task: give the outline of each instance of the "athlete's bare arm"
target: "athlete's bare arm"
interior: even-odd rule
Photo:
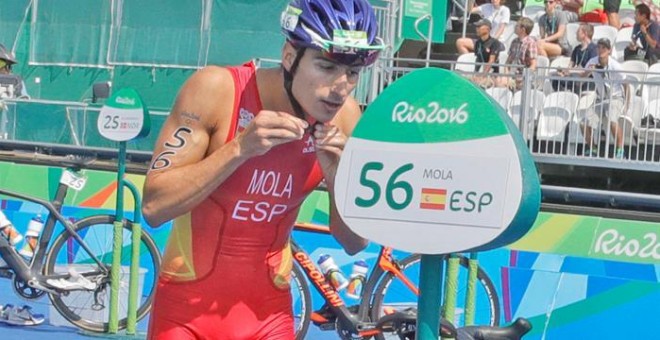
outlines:
[[[343,247],[347,253],[352,255],[357,253],[362,250],[367,246],[368,242],[350,230],[338,214],[334,201],[334,189],[336,172],[340,157],[346,143],[348,136],[350,136],[361,115],[360,109],[356,101],[350,96],[341,110],[332,122],[324,125],[318,124],[315,128],[314,134],[317,142],[316,146],[317,152],[317,157],[323,170],[330,198],[330,230],[332,234]]]
[[[263,154],[274,146],[293,140],[301,138],[307,123],[286,113],[271,111],[261,111],[245,130],[229,142],[225,142],[231,123],[234,100],[234,85],[231,74],[227,69],[216,67],[208,67],[194,74],[182,87],[171,113],[164,125],[155,146],[152,164],[145,181],[142,211],[149,224],[155,227],[191,210],[203,200],[231,175],[234,171],[250,157]]]

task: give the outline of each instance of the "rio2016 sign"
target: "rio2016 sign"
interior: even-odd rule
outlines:
[[[144,137],[148,135],[150,130],[150,116],[139,94],[133,88],[123,88],[115,93],[107,100],[100,113],[97,122],[97,127],[100,134],[106,138],[115,141],[128,141],[140,137]]]
[[[502,246],[517,240],[531,228],[540,207],[540,186],[532,158],[516,127],[503,110],[483,92],[461,77],[445,70],[429,68],[413,72],[390,85],[369,107],[356,127],[344,150],[338,170],[335,192],[337,207],[342,218],[354,232],[370,240],[402,250],[427,254],[439,254],[469,250],[484,250]]]

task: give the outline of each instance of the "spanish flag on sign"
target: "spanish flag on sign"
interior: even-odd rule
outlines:
[[[446,193],[447,193],[446,189],[442,189],[422,188],[422,191],[420,204],[420,208],[422,209],[445,210]]]

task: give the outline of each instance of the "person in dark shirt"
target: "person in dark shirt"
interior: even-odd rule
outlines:
[[[474,54],[475,52],[476,58],[475,73],[477,73],[473,80],[476,84],[484,85],[488,78],[488,74],[492,68],[493,73],[499,73],[499,67],[491,65],[498,62],[499,53],[504,50],[504,47],[500,41],[490,35],[492,24],[488,19],[482,19],[475,23],[477,29],[478,39],[476,40]],[[481,73],[483,76],[479,74],[479,68],[483,65]]]
[[[628,47],[624,51],[624,60],[638,59],[642,59],[646,61],[650,64],[657,62],[660,50],[657,45],[660,38],[660,27],[657,23],[650,20],[651,14],[650,8],[644,4],[640,4],[635,7],[635,19],[636,23],[633,27],[632,40]]]
[[[576,37],[580,44],[573,49],[568,68],[559,70],[558,75],[562,77],[567,77],[574,71],[585,68],[588,61],[598,55],[598,49],[596,44],[592,40],[594,29],[592,25],[588,23],[581,23],[576,33]],[[553,88],[556,90],[571,90],[581,95],[581,91],[593,90],[595,84],[588,82],[583,82],[581,86],[577,86],[574,81],[558,79],[553,81]]]

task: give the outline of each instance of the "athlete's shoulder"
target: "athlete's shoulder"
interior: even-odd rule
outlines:
[[[202,94],[208,94],[210,93],[215,96],[219,94],[225,93],[233,89],[233,78],[231,72],[228,68],[216,66],[207,66],[197,71],[189,78],[184,87],[184,90],[191,92]]]
[[[216,126],[218,117],[222,117],[230,115],[234,99],[234,85],[233,78],[230,71],[226,68],[215,66],[208,66],[195,72],[185,83],[178,94],[172,115],[193,113],[201,119],[207,126],[212,127]]]

